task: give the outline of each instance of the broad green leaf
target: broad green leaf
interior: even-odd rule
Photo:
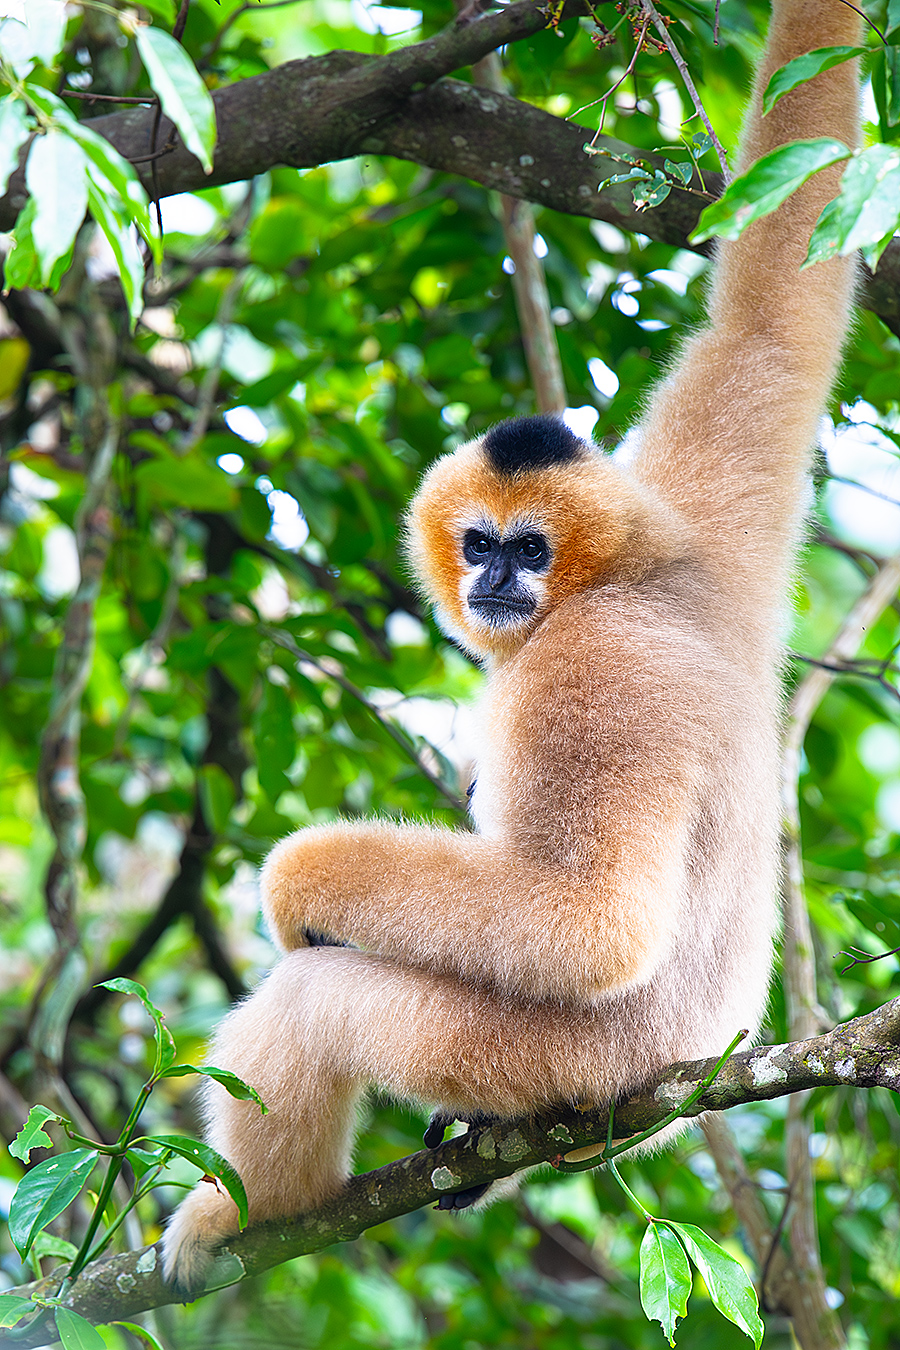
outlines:
[[[144,308],[143,301],[144,265],[131,231],[131,223],[114,210],[109,196],[97,187],[91,176],[88,186],[88,206],[98,226],[106,237],[115,257],[133,329]]]
[[[632,194],[635,205],[639,207],[654,207],[661,204],[670,194],[672,185],[667,181],[661,181],[657,179],[652,182],[640,184],[635,187]]]
[[[11,94],[0,100],[0,196],[5,193],[10,175],[18,164],[19,150],[31,131],[28,109],[25,103],[15,95]]]
[[[218,835],[226,834],[229,824],[230,814],[236,799],[235,787],[230,777],[220,765],[210,763],[202,766],[199,773],[198,783],[202,808],[207,820]]]
[[[842,143],[829,137],[814,140],[792,142],[764,156],[745,174],[733,181],[719,200],[705,209],[691,238],[691,242],[698,243],[717,235],[730,240],[737,239],[748,225],[773,211],[790,195],[819,170],[850,156],[851,151]]]
[[[886,105],[884,112],[885,120],[889,127],[896,127],[900,121],[900,47],[893,45],[882,49],[881,56],[885,63]]]
[[[66,24],[66,0],[28,0],[25,9],[25,19],[30,37],[32,54],[47,67],[51,66],[63,46]]]
[[[216,121],[213,101],[196,68],[179,42],[160,28],[139,25],[136,31],[136,43],[152,87],[159,97],[163,111],[176,126],[187,148],[201,163],[206,173],[212,172],[212,155],[216,142]]]
[[[48,1256],[58,1257],[68,1261],[73,1260],[77,1254],[77,1248],[75,1244],[44,1231],[43,1231],[37,1234],[32,1245],[34,1252],[39,1259]]]
[[[768,114],[781,97],[795,87],[820,73],[857,56],[863,55],[868,50],[864,47],[846,46],[835,46],[815,49],[792,60],[774,72],[763,95],[763,113]]]
[[[162,1076],[166,1078],[180,1077],[195,1074],[208,1077],[221,1084],[232,1097],[241,1100],[253,1101],[259,1106],[263,1114],[267,1113],[268,1109],[257,1091],[232,1072],[212,1066],[195,1066],[184,1064],[171,1067]]]
[[[8,1222],[10,1237],[23,1258],[27,1254],[38,1232],[64,1211],[85,1185],[99,1157],[98,1151],[91,1149],[78,1149],[40,1163],[25,1176],[19,1184],[11,1202]]]
[[[157,1153],[131,1146],[127,1149],[126,1156],[139,1180],[151,1170],[158,1166],[160,1159]],[[162,1074],[164,1078],[170,1074]]]
[[[845,256],[859,248],[863,249],[868,263],[874,268],[884,248],[891,239],[900,219],[900,146],[875,145],[853,157],[842,175],[841,194],[825,207],[812,234],[804,267],[837,254]]]
[[[704,1280],[713,1303],[722,1315],[741,1329],[754,1342],[755,1350],[759,1350],[765,1329],[759,1316],[757,1295],[752,1283],[740,1263],[696,1226],[665,1220],[665,1224],[675,1231]]]
[[[133,995],[138,998],[153,1021],[156,1056],[152,1077],[157,1077],[173,1063],[176,1053],[174,1039],[164,1021],[164,1014],[152,1003],[144,986],[137,982],[126,978],[116,978],[101,983],[98,987],[106,988],[116,992]]]
[[[60,1122],[62,1118],[57,1113],[39,1103],[30,1109],[26,1123],[9,1146],[9,1152],[15,1157],[25,1162],[29,1162],[31,1151],[36,1148],[53,1147],[53,1140],[45,1133],[43,1126],[50,1121]]]
[[[81,147],[59,128],[51,127],[46,133],[35,137],[26,162],[26,184],[37,206],[31,226],[32,239],[40,263],[42,284],[48,285],[54,264],[70,250],[87,208],[87,188],[86,159]]]
[[[0,1299],[0,1328],[7,1328],[12,1326],[30,1313],[36,1311],[36,1305],[29,1299],[12,1294],[1,1294]]]
[[[57,1308],[54,1313],[60,1340],[65,1350],[106,1350],[106,1344],[95,1327],[83,1317],[66,1308]]]
[[[158,1340],[145,1328],[132,1322],[126,1321],[112,1321],[110,1325],[121,1327],[128,1331],[135,1337],[149,1347],[149,1350],[163,1350],[163,1348]]]
[[[235,508],[239,502],[238,492],[226,473],[214,465],[209,465],[196,453],[185,459],[179,459],[169,453],[159,458],[139,464],[135,472],[135,481],[155,502],[193,509],[221,512]]]
[[[649,1223],[640,1247],[640,1296],[643,1309],[648,1319],[659,1321],[670,1345],[675,1345],[674,1336],[677,1318],[687,1315],[687,1302],[691,1289],[691,1276],[688,1261],[683,1248],[675,1233],[665,1226]]]
[[[43,112],[54,119],[80,146],[89,162],[88,174],[99,192],[112,192],[118,196],[126,213],[150,245],[157,263],[161,260],[161,242],[151,220],[148,198],[134,169],[109,142],[74,117],[63,101],[50,91],[38,85],[29,83],[25,87],[30,100]]]
[[[887,12],[886,31],[889,35],[895,29],[900,26],[900,0],[888,0]]]
[[[25,289],[32,286],[40,286],[40,264],[36,253],[32,236],[32,226],[37,210],[37,202],[30,196],[19,213],[12,235],[13,247],[4,260],[4,284],[7,289]]]
[[[237,1206],[239,1213],[239,1228],[246,1226],[248,1214],[246,1193],[242,1182],[235,1168],[221,1155],[207,1144],[182,1135],[155,1135],[143,1137],[140,1142],[144,1144],[152,1144],[171,1151],[184,1158],[202,1170],[205,1175],[212,1176],[220,1180]]]
[[[667,173],[674,178],[679,178],[684,185],[689,185],[695,172],[693,163],[676,162],[667,158],[664,162],[664,167]]]

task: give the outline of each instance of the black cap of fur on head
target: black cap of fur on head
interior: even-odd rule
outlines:
[[[572,462],[584,458],[586,453],[584,442],[574,434],[560,417],[552,415],[539,415],[509,419],[492,427],[482,438],[482,449],[493,469],[499,474],[510,475]]]

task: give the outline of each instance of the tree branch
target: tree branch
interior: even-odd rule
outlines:
[[[545,17],[533,0],[519,0],[502,11],[379,58],[341,51],[290,63],[214,92],[219,133],[213,173],[207,178],[197,160],[180,144],[156,162],[161,196],[246,180],[279,164],[302,168],[364,154],[390,155],[461,176],[511,196],[566,213],[598,219],[685,248],[702,206],[695,196],[675,189],[661,206],[638,212],[626,184],[597,188],[615,169],[600,156],[584,154],[587,130],[505,95],[442,76],[476,61],[499,46],[545,27]],[[887,247],[874,277],[865,267],[859,301],[900,333],[900,240]],[[150,145],[153,111],[132,108],[88,122],[130,160],[145,155]],[[20,165],[0,203],[0,230],[10,230],[26,198],[23,149]],[[595,144],[621,154],[637,151],[615,138],[599,137]],[[722,187],[721,175],[707,174],[708,188],[716,194]],[[159,142],[164,144],[171,125],[163,118]]]
[[[567,1107],[550,1108],[517,1120],[499,1121],[350,1180],[337,1198],[290,1221],[257,1225],[246,1230],[223,1249],[215,1264],[207,1292],[339,1241],[353,1241],[368,1228],[435,1202],[443,1193],[502,1178],[542,1163],[556,1164],[574,1151],[606,1140],[608,1110]],[[900,998],[874,1012],[840,1025],[825,1035],[800,1042],[760,1047],[731,1056],[713,1083],[686,1114],[692,1116],[826,1086],[900,1087]],[[65,1305],[97,1322],[126,1318],[173,1301],[172,1291],[162,1283],[155,1246],[98,1260],[85,1268],[65,1298]],[[616,1133],[626,1138],[656,1124],[686,1099],[717,1062],[713,1059],[670,1066],[638,1092],[616,1105]],[[46,1343],[48,1332],[37,1325],[26,1332],[0,1332],[0,1345],[14,1345],[23,1350]],[[59,1287],[59,1273],[16,1292],[51,1294]]]

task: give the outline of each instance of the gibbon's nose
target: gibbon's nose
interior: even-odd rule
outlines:
[[[498,552],[491,561],[487,574],[487,579],[491,589],[495,591],[505,586],[510,579],[512,570],[509,561],[502,552]]]

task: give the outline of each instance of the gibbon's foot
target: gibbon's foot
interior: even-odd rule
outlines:
[[[454,1193],[441,1196],[436,1207],[441,1210],[457,1211],[470,1207],[483,1197],[493,1184],[489,1182]]]
[[[199,1185],[184,1201],[168,1221],[161,1243],[163,1280],[184,1300],[196,1298],[203,1291],[218,1248],[238,1232],[238,1219],[236,1206],[229,1196],[221,1194],[213,1184]]]

